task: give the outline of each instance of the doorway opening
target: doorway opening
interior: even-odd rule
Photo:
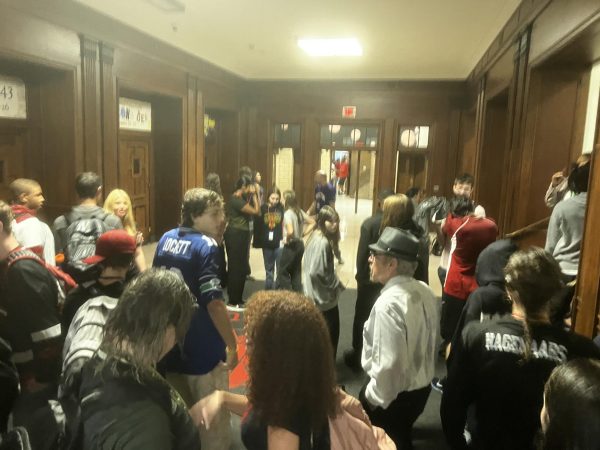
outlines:
[[[295,177],[301,174],[298,166],[300,162],[299,154],[301,145],[301,124],[274,123],[272,129],[272,144],[273,154],[272,177],[273,183],[282,191],[295,189],[296,185]]]
[[[349,124],[340,125],[334,124],[321,125],[320,169],[328,175],[328,181],[335,185],[338,193],[338,202],[343,199],[353,199],[354,213],[358,213],[360,200],[368,200],[369,207],[374,197],[375,182],[376,158],[379,142],[379,127],[375,125]]]
[[[430,127],[426,125],[413,126],[401,125],[398,129],[398,145],[396,155],[396,173],[395,188],[396,192],[404,193],[413,187],[418,187],[427,191],[429,182],[428,176],[430,156]]]
[[[153,93],[146,93],[120,86],[119,91],[119,140],[118,155],[116,167],[104,169],[117,171],[118,187],[126,191],[131,199],[137,229],[143,233],[147,242],[154,241],[166,231],[174,227],[179,223],[181,199],[183,195],[182,170],[183,139],[182,130],[182,100]],[[129,111],[129,122],[121,116]]]

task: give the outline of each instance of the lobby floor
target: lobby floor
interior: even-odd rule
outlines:
[[[366,374],[353,372],[343,362],[343,353],[351,347],[351,331],[356,298],[355,263],[361,223],[367,217],[371,215],[371,200],[359,200],[357,213],[354,212],[355,204],[354,199],[340,196],[335,204],[340,217],[340,228],[342,240],[340,244],[344,264],[336,266],[337,274],[346,287],[339,300],[340,318],[340,337],[337,354],[337,383],[344,385],[350,394],[357,396],[366,379]],[[432,391],[424,412],[415,424],[413,439],[416,449],[436,450],[445,448],[439,415],[441,395],[437,391]],[[245,283],[244,299],[264,287],[265,272],[261,250],[252,248],[250,255],[252,275],[256,280]],[[430,284],[436,296],[441,297],[441,288],[437,274],[438,258],[430,254],[429,273]],[[238,417],[232,417],[232,449],[245,449],[240,439]],[[237,392],[244,392],[244,387],[239,385],[241,368],[231,375],[231,388]],[[243,315],[231,313],[237,333],[241,335]],[[149,244],[144,246],[147,262],[151,263],[156,244]],[[445,366],[442,360],[438,358],[436,366],[436,375],[445,375]]]

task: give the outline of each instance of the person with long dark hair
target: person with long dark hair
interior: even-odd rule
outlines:
[[[245,315],[247,343],[249,359],[248,371],[249,377],[247,396],[223,391],[217,391],[199,402],[191,411],[196,423],[201,423],[210,428],[212,417],[222,408],[242,416],[242,441],[248,450],[299,449],[329,450],[329,432],[328,419],[334,418],[337,412],[337,392],[334,363],[326,324],[322,315],[311,300],[300,294],[287,291],[260,291],[249,299]]]
[[[337,244],[339,220],[337,212],[331,206],[323,206],[317,215],[316,226],[308,241],[303,261],[303,281],[304,293],[314,301],[323,314],[329,329],[334,357],[336,353],[339,339],[339,316],[338,299],[341,292],[345,289],[334,270],[334,249]]]
[[[282,249],[284,210],[280,202],[281,194],[280,190],[275,185],[267,192],[267,200],[261,207],[261,217],[255,220],[254,246],[262,248],[263,258],[265,270],[265,290],[269,290],[275,288],[275,274],[276,266],[278,266]]]
[[[448,361],[448,375],[444,388],[441,406],[442,425],[448,443],[452,449],[468,449],[464,434],[468,408],[474,407],[475,424],[470,429],[473,448],[498,449],[534,449],[536,434],[540,427],[540,412],[542,405],[544,384],[556,366],[578,357],[600,358],[600,350],[588,339],[550,325],[550,300],[562,287],[560,268],[552,256],[540,248],[532,248],[515,252],[510,258],[504,270],[506,291],[512,305],[512,314],[480,323],[472,322],[465,327],[460,338],[454,341]]]
[[[174,272],[155,268],[143,272],[130,283],[107,320],[100,349],[83,367],[78,393],[81,400],[82,434],[82,449],[112,448],[133,449],[181,449],[200,448],[199,431],[194,424],[182,399],[155,369],[156,364],[187,331],[192,316],[195,300],[183,281]]]
[[[249,254],[251,233],[250,228],[250,223],[252,216],[260,214],[260,206],[257,196],[255,184],[252,179],[244,175],[236,182],[233,193],[226,205],[227,225],[224,236],[227,255],[228,275],[227,289],[229,300],[229,305],[234,308],[243,307],[243,294],[246,278],[249,273]]]
[[[590,359],[580,358],[571,361],[555,369],[546,383],[544,391],[544,405],[540,416],[543,434],[538,450],[598,450],[600,446],[600,361]]]
[[[304,245],[303,236],[311,230],[315,223],[298,205],[295,192],[291,189],[283,192],[284,209],[283,235],[284,243],[278,267],[276,286],[279,289],[292,290],[296,292],[302,292],[302,275],[301,270],[304,251]]]

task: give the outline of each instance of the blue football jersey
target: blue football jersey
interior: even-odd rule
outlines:
[[[199,375],[210,372],[221,361],[226,359],[225,344],[208,313],[207,306],[211,301],[223,299],[223,295],[218,275],[219,271],[218,246],[215,240],[191,228],[180,227],[166,232],[159,241],[153,261],[153,266],[170,270],[178,274],[185,282],[197,300],[199,307],[195,310],[182,349],[177,346],[165,357],[164,363],[167,371],[186,374]]]

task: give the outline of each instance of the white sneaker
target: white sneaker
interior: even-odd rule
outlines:
[[[246,307],[244,304],[238,305],[233,305],[227,304],[229,305],[226,305],[227,310],[235,312],[241,312],[245,311]]]

